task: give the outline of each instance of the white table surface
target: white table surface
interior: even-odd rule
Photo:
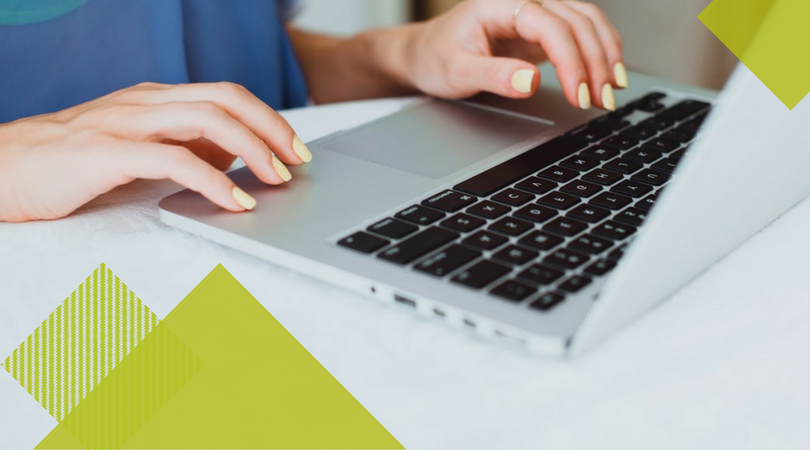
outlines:
[[[0,353],[4,358],[103,261],[162,318],[217,264],[221,263],[408,449],[810,449],[810,237],[810,204],[806,200],[654,311],[581,359],[565,362],[542,360],[492,344],[392,306],[385,306],[161,224],[157,215],[157,200],[179,188],[171,182],[136,182],[100,198],[69,218],[51,222],[0,225]],[[0,372],[0,449],[33,448],[57,423],[8,375]],[[381,100],[285,111],[285,115],[305,141],[395,111],[405,103],[400,100]]]

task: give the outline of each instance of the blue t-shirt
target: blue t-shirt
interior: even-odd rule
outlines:
[[[57,111],[144,81],[173,83],[229,81],[242,84],[274,109],[302,106],[307,100],[306,86],[284,26],[294,2],[287,0],[0,0],[0,123],[39,114]]]

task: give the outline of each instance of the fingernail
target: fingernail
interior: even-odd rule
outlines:
[[[611,111],[615,111],[615,101],[612,87],[608,82],[602,87],[602,104],[604,108]]]
[[[581,109],[586,110],[591,107],[591,99],[589,89],[586,83],[584,82],[579,85],[578,92],[578,97],[579,105]]]
[[[256,206],[257,202],[254,198],[238,187],[234,187],[232,190],[232,196],[236,202],[246,210],[252,210]]]
[[[293,141],[292,145],[295,152],[304,162],[310,162],[312,159],[312,154],[306,146],[297,135],[295,135]]]
[[[274,168],[277,173],[283,180],[285,182],[289,181],[292,177],[291,173],[285,165],[273,154],[272,160],[272,164]]]
[[[629,86],[629,82],[628,77],[625,66],[622,62],[617,62],[614,66],[614,77],[617,85],[622,88],[626,88]]]
[[[532,89],[533,79],[535,75],[535,71],[530,69],[520,69],[515,72],[512,77],[511,82],[513,88],[517,91],[521,93],[530,93]]]

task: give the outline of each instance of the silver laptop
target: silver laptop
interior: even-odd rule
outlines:
[[[185,190],[160,201],[160,216],[165,223],[303,273],[474,333],[548,357],[574,356],[598,344],[670,295],[810,194],[810,110],[806,101],[790,111],[742,64],[720,94],[641,75],[632,76],[632,87],[617,94],[618,111],[579,111],[566,103],[548,66],[542,67],[545,86],[533,99],[517,101],[485,96],[461,103],[423,99],[401,111],[362,126],[331,135],[308,144],[316,157],[313,163],[296,168],[293,181],[282,187],[265,186],[246,168],[230,173],[236,183],[259,200],[256,210],[238,215],[223,211],[194,192]]]

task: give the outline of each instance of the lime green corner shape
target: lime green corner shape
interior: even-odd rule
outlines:
[[[178,336],[194,355],[204,362],[204,366],[128,440],[123,448],[191,448],[294,449],[313,448],[402,449],[401,444],[248,292],[220,264],[160,323]],[[49,437],[48,448],[83,448],[71,434],[61,430],[54,430]]]
[[[103,262],[58,306],[54,312],[6,358],[1,365],[58,422],[62,421],[107,375],[157,325],[157,317],[141,301]]]
[[[810,2],[806,0],[714,0],[698,17],[771,91],[788,108],[792,110],[810,91]]]

